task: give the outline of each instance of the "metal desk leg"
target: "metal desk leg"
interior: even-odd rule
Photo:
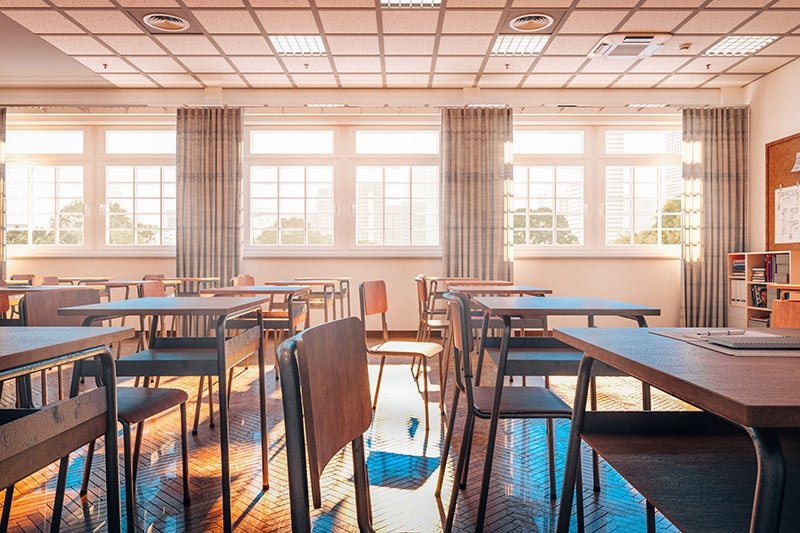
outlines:
[[[786,467],[781,445],[776,431],[771,429],[762,429],[747,427],[746,429],[753,442],[756,453],[758,469],[751,519],[750,532],[755,533],[779,531],[780,527],[783,500],[786,477]]]

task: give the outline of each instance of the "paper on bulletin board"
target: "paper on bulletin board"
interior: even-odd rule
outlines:
[[[800,184],[788,187],[780,187],[775,190],[775,232],[774,243],[795,243],[800,242]]]

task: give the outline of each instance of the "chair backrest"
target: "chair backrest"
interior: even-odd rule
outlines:
[[[166,276],[163,274],[144,274],[142,278],[143,280],[164,279]]]
[[[5,315],[10,309],[10,301],[8,295],[2,294],[4,295],[0,295],[0,313],[5,319]],[[0,287],[6,287],[7,285],[5,281],[0,278]]]
[[[166,288],[164,283],[158,279],[144,280],[139,287],[139,297],[161,297],[166,296]]]
[[[448,292],[443,297],[449,302],[450,310],[451,337],[453,342],[455,367],[456,384],[461,390],[466,392],[469,401],[472,402],[472,377],[470,355],[474,349],[474,338],[472,332],[472,324],[469,309],[469,299],[464,293]]]
[[[233,286],[255,286],[255,279],[253,275],[249,274],[239,274],[231,280]]]
[[[385,280],[371,280],[369,281],[363,281],[360,285],[361,320],[365,325],[367,317],[380,314],[381,318],[382,333],[384,340],[388,340],[388,330],[385,313],[388,311],[388,301]]]
[[[29,284],[32,284],[36,277],[34,274],[14,274],[9,278],[12,280],[23,280],[28,281]]]
[[[46,286],[56,286],[60,284],[58,276],[45,276],[41,278],[41,285]]]
[[[77,289],[73,290],[51,290],[34,293],[28,293],[21,301],[21,315],[26,326],[81,326],[85,317],[72,315],[66,316],[57,314],[59,308],[91,304],[100,302],[99,292],[94,289]]]
[[[418,313],[420,321],[422,322],[426,320],[428,315],[428,285],[426,277],[421,274],[414,278],[417,287],[418,303]]]
[[[358,318],[349,317],[314,326],[283,342],[279,349],[279,362],[285,425],[293,527],[294,531],[311,530],[308,515],[306,468],[306,451],[311,474],[312,494],[315,508],[321,507],[320,477],[326,465],[350,441],[353,445],[356,486],[362,476],[362,489],[366,490],[366,469],[363,452],[363,433],[370,427],[372,415],[367,354],[363,324]]]

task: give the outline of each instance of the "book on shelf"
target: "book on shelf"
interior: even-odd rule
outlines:
[[[767,287],[764,285],[751,285],[751,306],[756,307],[760,307],[764,308],[768,307],[768,296]]]
[[[748,327],[755,328],[765,328],[769,327],[769,323],[770,321],[769,317],[750,317],[748,320]]]

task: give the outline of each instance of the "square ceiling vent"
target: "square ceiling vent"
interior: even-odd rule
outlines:
[[[668,33],[617,33],[607,35],[602,38],[588,55],[590,57],[604,57],[608,59],[629,60],[645,57],[651,55],[659,49],[672,35]]]

